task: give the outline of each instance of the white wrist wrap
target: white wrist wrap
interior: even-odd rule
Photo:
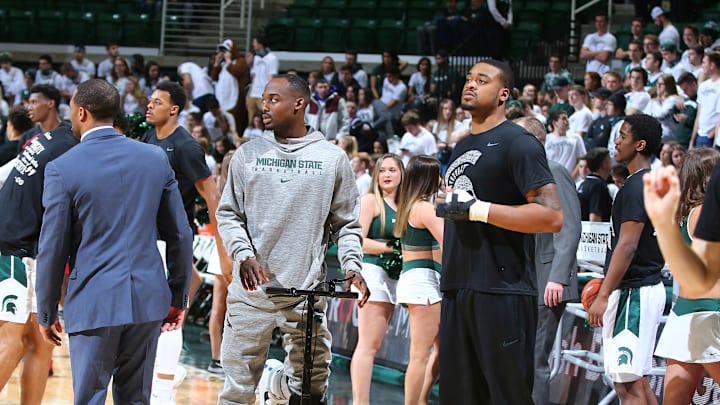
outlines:
[[[469,214],[469,221],[477,221],[487,223],[491,203],[479,200],[478,200],[470,207]]]

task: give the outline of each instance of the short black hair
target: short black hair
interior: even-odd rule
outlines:
[[[257,42],[263,45],[263,47],[267,47],[268,45],[267,40],[267,36],[266,38],[265,34],[260,32],[261,33],[258,33],[253,37],[256,41]]]
[[[568,116],[569,115],[567,111],[561,109],[557,109],[557,110],[550,112],[548,119],[549,119],[551,123],[554,122],[558,121],[562,115]]]
[[[111,41],[106,44],[106,50],[114,46],[118,46],[117,42]]]
[[[478,63],[482,63],[490,65],[500,70],[501,72],[501,77],[503,81],[503,86],[509,89],[513,89],[514,83],[514,75],[512,70],[509,64],[503,61],[498,60],[494,59],[485,59],[477,62]]]
[[[179,106],[181,111],[184,109],[187,102],[187,96],[185,91],[182,86],[177,83],[168,81],[162,81],[157,84],[156,89],[157,90],[168,92],[170,96],[171,102],[175,105]]]
[[[288,81],[288,87],[299,97],[304,99],[306,103],[310,103],[310,95],[309,86],[306,80],[298,75],[290,74],[281,74],[273,77],[276,78],[283,78]]]
[[[22,133],[34,127],[35,123],[30,119],[29,114],[26,108],[22,105],[18,105],[11,108],[8,113],[8,121],[18,133]]]
[[[697,83],[697,78],[690,72],[685,71],[681,74],[678,79],[677,84],[680,85],[684,84]]]
[[[38,57],[38,61],[40,60],[44,60],[51,64],[53,63],[53,61],[52,57],[48,54],[43,54]]]
[[[611,176],[620,176],[624,178],[628,178],[630,174],[628,169],[626,165],[619,163],[614,165],[613,165],[611,169]]]
[[[625,117],[624,121],[630,126],[633,140],[638,141],[642,140],[646,141],[646,147],[640,152],[643,156],[648,157],[655,155],[661,146],[662,128],[658,120],[650,115],[644,114],[633,114]]]
[[[30,95],[37,93],[41,94],[45,97],[55,102],[55,108],[58,109],[60,105],[61,97],[60,91],[56,87],[52,85],[46,84],[39,84],[33,86],[30,90]]]
[[[92,79],[79,84],[73,96],[72,101],[76,106],[81,107],[88,111],[96,120],[105,120],[114,121],[118,114],[120,107],[120,97],[116,88],[104,79]]]
[[[704,55],[704,56],[708,57],[710,63],[713,63],[716,67],[716,68],[720,69],[720,54],[715,52],[709,52]]]
[[[597,147],[590,149],[587,154],[586,158],[588,169],[592,172],[597,172],[605,161],[609,155],[608,149],[604,147]]]
[[[629,74],[633,72],[640,73],[642,77],[643,83],[643,85],[647,84],[648,78],[648,76],[647,71],[643,68],[638,66],[630,70]]]

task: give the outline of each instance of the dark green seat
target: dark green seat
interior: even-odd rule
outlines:
[[[281,17],[283,18],[272,18],[265,28],[265,32],[270,48],[277,50],[291,50],[292,38],[294,32],[295,18]]]
[[[353,0],[348,6],[344,15],[347,19],[374,19],[376,14],[376,9],[377,5],[375,1],[370,0],[366,1],[361,1]]]
[[[331,20],[326,20],[320,29],[320,36],[319,41],[322,45],[322,50],[332,52],[344,52],[348,46],[348,34],[350,23],[348,19],[333,19]]]
[[[108,2],[104,1],[88,1],[82,6],[82,10],[86,12],[91,12],[97,15],[105,13],[105,14],[110,13],[115,13],[115,1]]]
[[[395,20],[385,19],[379,21],[375,31],[376,35],[376,45],[378,49],[393,49],[398,50],[402,48],[404,44],[406,28],[404,22],[400,20]]]
[[[66,19],[67,23],[66,33],[67,41],[73,44],[91,44],[95,43],[94,38],[94,32],[95,16],[93,13],[77,11],[71,11],[67,13]]]
[[[34,42],[37,38],[37,33],[35,25],[35,15],[34,11],[28,10],[10,10],[8,16],[7,24],[9,33],[9,40],[16,42]]]
[[[0,8],[0,41],[7,41],[9,38],[7,23],[8,11],[4,8]]]
[[[312,18],[297,18],[296,20],[293,38],[292,50],[297,51],[306,51],[321,50],[318,43],[319,31],[323,23],[323,20]]]
[[[110,42],[120,43],[122,36],[122,25],[123,19],[121,15],[117,13],[102,13],[97,15],[96,24],[96,42],[100,44],[106,44]]]
[[[326,19],[336,19],[344,16],[345,9],[347,5],[345,0],[322,0],[321,4],[317,8],[315,13],[317,18]]]
[[[370,19],[355,19],[352,24],[349,33],[349,47],[358,52],[377,52],[375,31],[377,28],[377,21]]]
[[[436,0],[410,0],[407,5],[405,15],[406,20],[414,19],[421,20],[432,21],[434,16],[439,10]]]
[[[153,47],[158,45],[157,41],[153,38],[153,24],[159,24],[159,22],[152,22],[147,14],[129,14],[124,17],[124,20],[122,26],[122,45],[136,46]]]
[[[404,20],[405,16],[406,2],[403,0],[382,0],[378,5],[376,15],[379,19],[398,20]]]
[[[517,31],[529,32],[535,35],[539,35],[542,30],[542,23],[535,21],[520,21],[515,28],[516,32]]]
[[[60,11],[42,10],[37,13],[36,20],[37,24],[36,26],[39,38],[40,41],[46,43],[65,43],[65,28],[66,24],[64,12]]]
[[[309,18],[314,17],[317,6],[317,2],[314,0],[295,0],[292,4],[288,6],[286,14],[287,17]]]

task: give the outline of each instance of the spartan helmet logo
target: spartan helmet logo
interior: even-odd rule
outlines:
[[[17,307],[15,302],[18,296],[14,295],[9,295],[5,297],[4,297],[2,301],[2,311],[5,312],[9,312],[13,314],[15,314],[17,310]]]
[[[476,163],[482,155],[481,151],[472,150],[471,151],[465,152],[454,161],[447,170],[446,175],[446,184],[456,190],[464,190],[474,196],[474,188],[470,179],[464,174],[465,170],[468,166],[475,165]]]
[[[618,357],[618,366],[623,364],[632,365],[633,355],[632,351],[629,348],[625,347],[621,347],[617,350],[621,353]]]

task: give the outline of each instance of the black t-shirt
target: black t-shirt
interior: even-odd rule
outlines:
[[[39,134],[33,139],[28,139],[22,152],[0,191],[0,206],[2,210],[0,217],[0,253],[22,257],[35,256],[37,248],[43,212],[42,201],[42,195],[44,183],[44,171],[47,164],[67,151],[78,143],[68,125],[63,125],[45,134]]]
[[[578,195],[581,205],[581,220],[585,221],[589,221],[589,217],[590,213],[596,213],[601,215],[602,221],[606,222],[610,220],[612,201],[606,182],[596,175],[590,173],[578,188]]]
[[[709,181],[707,191],[705,195],[701,215],[695,229],[694,236],[703,240],[711,242],[720,242],[720,166],[716,166]]]
[[[470,135],[458,143],[453,151],[445,177],[447,185],[452,188],[465,190],[481,200],[504,205],[519,205],[527,203],[526,194],[533,189],[555,181],[548,167],[544,149],[538,140],[521,127],[509,121],[483,133]],[[534,266],[534,235],[511,231],[480,222],[445,220],[441,290],[467,289],[487,293],[536,295],[536,278]]]
[[[171,135],[163,139],[158,139],[154,128],[149,131],[141,138],[142,142],[158,146],[166,152],[172,168],[174,170],[190,226],[195,230],[194,215],[195,198],[198,194],[194,182],[212,176],[205,160],[205,155],[200,145],[185,128],[179,126]]]
[[[664,259],[659,248],[654,228],[645,210],[644,203],[642,176],[650,170],[643,169],[630,176],[618,192],[612,207],[611,238],[611,244],[606,255],[605,272],[607,272],[612,255],[620,237],[620,230],[622,223],[632,221],[644,223],[644,227],[635,253],[623,278],[617,288],[622,289],[654,285],[661,281],[661,270],[664,265]]]

